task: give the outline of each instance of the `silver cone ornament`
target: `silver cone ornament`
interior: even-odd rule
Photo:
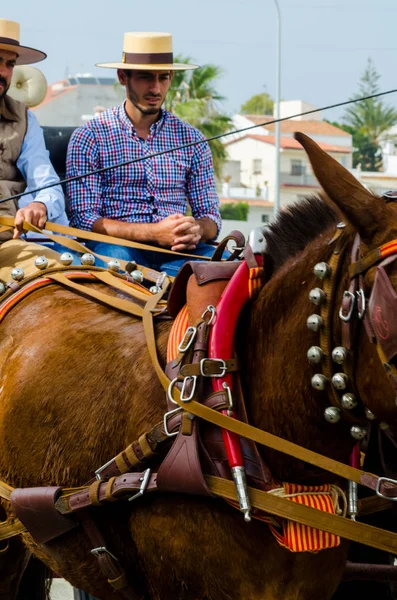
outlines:
[[[334,348],[332,352],[332,358],[334,362],[338,364],[342,364],[346,359],[347,355],[347,349],[341,346]]]
[[[354,439],[359,440],[360,440],[364,439],[367,433],[367,428],[363,426],[355,425],[353,425],[350,430],[351,435]]]
[[[36,258],[34,262],[35,265],[38,269],[43,270],[47,268],[48,266],[48,259],[44,256],[40,256]]]
[[[64,266],[68,266],[72,264],[74,258],[72,254],[68,252],[63,252],[60,257],[60,261]]]
[[[81,264],[85,266],[93,266],[95,263],[95,257],[90,253],[87,253],[83,254],[80,260],[81,260]]]
[[[307,326],[309,330],[316,332],[320,330],[323,326],[323,320],[320,315],[315,314],[308,316],[307,322]]]
[[[348,379],[347,375],[344,373],[337,373],[333,375],[332,379],[332,383],[335,388],[339,390],[343,390],[346,389],[347,385]]]
[[[307,352],[307,356],[309,361],[314,364],[316,364],[320,363],[324,356],[324,353],[320,346],[311,346]]]
[[[369,409],[370,408],[365,407],[365,414],[368,420],[375,420],[376,418],[375,414]]]
[[[107,264],[108,271],[109,270],[113,272],[117,272],[120,270],[121,266],[119,261],[114,259],[111,259]]]
[[[332,406],[325,408],[324,415],[326,421],[332,424],[338,423],[341,417],[340,410],[340,409],[336,407]]]
[[[316,264],[313,270],[313,271],[316,276],[317,277],[322,280],[330,276],[332,271],[331,267],[325,262],[321,262]]]
[[[341,407],[347,410],[351,410],[354,409],[357,405],[357,401],[353,393],[347,393],[342,396],[341,401]]]
[[[327,377],[321,374],[316,374],[311,378],[311,383],[312,387],[316,389],[321,391],[326,389],[326,388],[328,381]]]
[[[309,293],[309,298],[310,302],[317,306],[322,304],[325,302],[326,298],[326,294],[322,289],[317,287],[317,288],[312,289]]]
[[[15,281],[19,281],[23,280],[24,276],[25,276],[24,272],[22,268],[13,268],[11,272],[11,278],[15,280]]]
[[[135,282],[142,283],[144,278],[142,271],[138,270],[134,270],[131,272],[131,276]]]

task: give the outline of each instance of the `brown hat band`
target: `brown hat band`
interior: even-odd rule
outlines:
[[[173,53],[133,53],[123,52],[122,62],[128,64],[140,64],[144,65],[157,64],[173,64]]]
[[[19,46],[20,45],[19,41],[16,40],[11,38],[1,37],[0,38],[0,43],[6,44]]]

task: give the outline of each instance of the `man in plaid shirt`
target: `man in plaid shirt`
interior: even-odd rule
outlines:
[[[154,245],[180,252],[210,256],[215,247],[205,243],[217,237],[220,226],[219,200],[216,192],[211,153],[206,141],[198,144],[81,179],[68,184],[69,206],[72,226],[133,241]],[[140,33],[125,33],[123,62],[97,65],[117,69],[119,81],[126,89],[127,100],[122,105],[109,109],[74,132],[68,148],[67,169],[68,177],[84,173],[205,139],[201,132],[161,108],[170,86],[174,71],[197,68],[193,65],[173,63],[171,34]],[[186,258],[155,252],[145,251],[99,242],[89,242],[87,246],[97,253],[127,260],[175,275]],[[185,215],[189,204],[193,216]]]

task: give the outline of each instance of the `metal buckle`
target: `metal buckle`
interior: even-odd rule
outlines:
[[[160,275],[157,277],[156,282],[156,286],[161,289],[163,287],[164,281],[167,276],[167,275],[166,271],[161,271]]]
[[[91,550],[91,554],[92,554],[97,557],[101,554],[104,553],[105,553],[115,560],[117,563],[119,562],[116,556],[115,556],[105,547],[98,547]]]
[[[167,436],[168,437],[172,437],[177,436],[178,432],[178,430],[174,432],[169,432],[168,427],[167,420],[169,416],[183,410],[182,407],[178,407],[165,413],[163,420],[163,423],[164,431]]]
[[[186,330],[183,338],[178,347],[178,351],[182,353],[186,352],[189,349],[195,338],[197,333],[197,328],[192,326],[189,326]],[[190,337],[186,343],[184,347],[185,340],[188,335],[190,335]]]
[[[362,319],[364,315],[366,308],[366,300],[364,291],[361,287],[356,293],[357,298],[358,316],[359,319]],[[360,298],[361,300],[361,311],[360,308]]]
[[[226,363],[223,359],[213,358],[207,358],[209,357],[201,359],[200,364],[200,374],[205,377],[223,377],[227,371]],[[205,373],[205,365],[207,361],[213,363],[217,364],[219,368],[219,373]]]
[[[383,482],[388,482],[397,485],[397,481],[393,479],[385,477],[379,477],[377,481],[375,492],[378,497],[386,499],[392,501],[397,501],[397,496],[393,497],[386,496],[380,492],[380,487]]]
[[[355,302],[355,297],[353,293],[349,291],[345,291],[343,295],[344,298],[349,297],[351,298],[351,303],[349,311],[346,317],[343,313],[343,309],[341,306],[339,313],[339,318],[345,322],[349,322],[352,316],[354,308]]]
[[[95,475],[97,480],[101,480],[101,475],[102,471],[106,468],[112,463],[114,459],[112,459],[110,460],[95,471]]]
[[[204,311],[201,317],[202,318],[204,319],[207,314],[207,313],[211,313],[211,316],[207,324],[210,325],[214,320],[216,313],[216,308],[212,305],[208,305],[207,309]]]
[[[180,394],[180,400],[183,402],[188,402],[192,400],[194,396],[196,389],[197,380],[197,376],[193,375],[194,376],[187,376],[183,379],[182,386]],[[192,388],[188,396],[185,396],[186,386],[191,380],[192,384]]]
[[[227,411],[228,416],[233,416],[233,400],[231,390],[227,382],[225,380],[222,385],[223,389],[226,391],[229,405]]]
[[[132,501],[141,496],[145,493],[147,486],[148,485],[151,473],[151,469],[149,467],[144,473],[143,477],[141,479],[140,477],[141,485],[139,491],[127,500]]]

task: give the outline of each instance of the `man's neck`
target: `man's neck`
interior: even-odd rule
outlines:
[[[161,110],[155,114],[149,114],[149,115],[142,113],[127,97],[125,105],[125,110],[128,117],[134,126],[136,131],[139,136],[145,139],[150,135],[150,129],[153,124],[160,118]]]

